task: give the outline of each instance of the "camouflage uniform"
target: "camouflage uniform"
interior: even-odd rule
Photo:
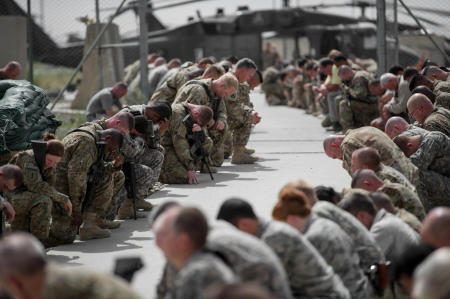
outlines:
[[[64,205],[69,200],[68,196],[59,192],[53,187],[55,184],[55,168],[50,168],[43,170],[46,177],[46,181],[43,180],[32,150],[27,150],[16,154],[9,162],[20,167],[24,176],[24,181],[23,186],[13,191],[8,192],[7,196],[13,207],[16,213],[14,220],[11,225],[12,231],[26,231],[31,233],[42,241],[48,238],[51,218],[52,201]]]
[[[372,77],[367,71],[357,71],[351,81],[348,87],[345,88],[343,98],[345,99],[339,103],[339,121],[343,129],[356,128],[369,125],[372,120],[379,116],[377,101],[377,99],[371,95],[368,86]]]
[[[421,137],[420,147],[414,154],[410,156],[411,161],[419,168],[419,174],[420,182],[416,187],[426,209],[428,211],[437,206],[450,206],[450,202],[447,195],[450,194],[449,157],[449,138],[442,133],[438,132],[430,132]]]
[[[399,208],[403,208],[412,213],[421,220],[423,220],[426,214],[422,203],[417,194],[410,189],[400,184],[390,182],[386,180],[381,187],[376,191],[382,192],[388,195],[391,200],[393,205]]]
[[[187,128],[182,122],[183,118],[188,114],[186,102],[183,104],[172,104],[172,114],[168,129],[163,136],[161,140],[161,144],[166,150],[159,180],[163,183],[176,184],[188,184],[188,170],[196,170],[197,166],[194,161],[190,153],[190,148],[189,143],[186,137],[187,132]],[[208,151],[211,147],[212,142],[208,137],[204,144],[204,148]]]
[[[260,219],[259,222],[258,237],[270,247],[280,259],[288,276],[291,289],[294,298],[350,298],[350,293],[343,284],[341,280],[309,241],[297,231],[286,224],[276,221],[264,221]]]
[[[435,103],[434,103],[436,107],[440,107],[450,110],[450,93],[444,93],[444,92],[435,97]]]
[[[276,255],[262,242],[254,237],[238,230],[228,223],[223,221],[217,221],[211,226],[209,231],[205,250],[215,253],[221,256],[231,268],[239,280],[243,282],[250,282],[255,283],[264,288],[276,298],[280,299],[292,298],[284,269]],[[162,277],[157,287],[157,299],[163,299],[169,291],[175,287],[174,282],[176,273],[176,269],[167,263]]]
[[[450,82],[448,81],[443,81],[435,80],[433,83],[433,93],[438,96],[441,94],[446,93],[450,93]]]
[[[195,83],[189,84],[195,81],[189,82],[180,89],[174,101],[174,104],[187,103],[198,105],[204,105],[213,109],[212,105],[214,99],[218,99],[220,103],[218,108],[217,115],[214,115],[214,120],[223,122],[226,127],[222,130],[218,130],[214,128],[208,129],[208,136],[213,140],[213,147],[210,153],[211,163],[214,166],[221,166],[224,160],[224,145],[223,145],[228,128],[227,121],[227,114],[224,99],[218,98],[212,90],[212,79],[205,79],[203,80],[196,80],[196,81],[206,85],[208,89],[209,95],[214,98],[209,97],[203,86]]]
[[[307,221],[304,230],[304,235],[314,246],[341,279],[344,284],[350,292],[352,298],[368,298],[373,297],[373,291],[369,281],[362,270],[359,265],[359,257],[354,246],[352,240],[338,225],[331,221],[312,214]]]
[[[440,107],[439,107],[434,110],[426,117],[421,125],[421,127],[429,131],[439,131],[450,137],[450,111],[444,108]]]
[[[419,127],[411,124],[406,130],[398,135],[399,136],[414,136],[418,135],[422,136],[427,133],[429,132],[429,131]]]
[[[49,245],[72,243],[76,236],[78,227],[81,223],[81,211],[87,186],[88,173],[91,167],[97,159],[97,152],[96,140],[100,140],[98,131],[106,129],[105,121],[97,121],[82,125],[81,129],[91,132],[96,137],[95,141],[88,133],[82,132],[74,132],[66,136],[62,141],[65,148],[64,156],[59,163],[56,170],[57,176],[56,183],[56,187],[58,191],[69,196],[73,206],[72,216],[68,216],[63,208],[59,205],[54,205],[52,212],[52,223],[49,236]],[[123,188],[114,184],[123,184],[123,174],[119,169],[114,167],[114,162],[104,162],[105,166],[104,175],[99,184],[94,188],[92,202],[86,208],[84,212],[99,215],[103,215],[107,209],[113,195],[114,189],[119,189]]]
[[[368,270],[370,266],[378,263],[384,260],[383,254],[381,252],[375,241],[366,228],[354,217],[352,215],[329,202],[319,201],[312,206],[312,212],[318,216],[332,221],[340,226],[342,230],[346,232],[347,234],[353,241],[355,248],[359,255],[360,265],[363,270],[364,271]]]
[[[304,70],[303,73],[297,77],[294,81],[292,94],[293,98],[293,106],[299,108],[303,109],[307,109],[306,96],[306,91],[304,88],[304,84],[311,82],[309,77]]]
[[[372,147],[378,150],[383,164],[390,166],[402,173],[408,180],[414,184],[417,182],[417,169],[390,138],[385,133],[378,129],[373,127],[369,127],[365,126],[348,132],[341,144],[341,148],[343,156],[343,166],[351,175],[351,157],[353,152],[358,149],[364,147]]]
[[[148,104],[156,102],[160,100],[166,100],[170,103],[173,103],[176,97],[177,93],[184,84],[190,80],[195,79],[189,73],[192,68],[184,68],[186,69],[181,69],[173,75],[154,92]]]
[[[412,191],[416,194],[417,194],[417,192],[415,186],[411,184],[407,178],[402,174],[400,172],[389,166],[382,165],[375,173],[381,180],[390,182],[400,184],[406,187]]]
[[[273,67],[269,67],[264,71],[263,78],[263,82],[260,88],[265,92],[266,100],[269,105],[280,105],[285,104],[286,100],[283,93],[283,88],[279,81],[279,71]]]
[[[394,215],[395,215],[407,224],[417,232],[420,233],[421,227],[422,229],[422,224],[420,220],[413,214],[404,209],[395,208]]]
[[[253,119],[252,112],[252,108],[248,107],[245,103],[250,91],[249,86],[245,83],[240,83],[237,92],[225,100],[226,109],[227,115],[227,119],[229,127],[229,130],[232,134],[232,145],[246,145],[250,137],[251,130]]]
[[[121,279],[106,274],[94,273],[81,268],[63,268],[55,264],[49,263],[45,269],[45,278],[42,291],[40,298],[49,299],[58,299],[63,297],[69,299],[121,299],[123,298],[136,299],[141,297],[131,289],[130,285]]]
[[[232,283],[236,281],[235,277],[231,269],[217,256],[211,253],[201,251],[194,254],[177,274],[172,288],[168,292],[165,298],[168,299],[180,299],[184,298],[188,299],[195,298],[201,298],[203,293],[209,287],[228,283]]]

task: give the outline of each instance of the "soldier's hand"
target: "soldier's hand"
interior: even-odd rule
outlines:
[[[224,122],[223,122],[219,120],[217,122],[216,120],[215,127],[217,130],[222,130],[226,127],[225,126]]]
[[[259,112],[253,111],[252,112],[253,119],[252,124],[256,125],[257,124],[261,121],[261,118],[258,113]]]
[[[158,123],[159,127],[159,129],[158,133],[160,136],[164,135],[165,131],[168,129],[170,121],[166,118],[165,118]]]
[[[68,216],[71,216],[72,212],[72,204],[70,200],[66,200],[68,201],[64,204],[64,208],[66,211]]]
[[[124,160],[124,156],[122,154],[118,153],[117,153],[114,158],[114,167],[118,167],[122,164]]]
[[[198,184],[198,178],[195,170],[189,170],[188,173],[188,183],[191,184]]]
[[[16,212],[15,211],[11,204],[9,202],[5,202],[4,205],[4,210],[6,218],[7,221],[11,224],[13,221],[15,217]]]
[[[194,123],[193,127],[192,128],[192,132],[198,132],[202,131],[202,129],[199,125]]]

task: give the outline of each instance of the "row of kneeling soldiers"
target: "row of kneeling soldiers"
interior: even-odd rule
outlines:
[[[259,159],[251,154],[255,151],[246,147],[252,128],[261,119],[249,100],[249,92],[263,80],[254,62],[247,58],[234,61],[234,65],[227,61],[215,64],[208,58],[178,70],[156,91],[157,98],[153,98],[146,104],[125,106],[119,100],[128,93],[127,85],[121,82],[100,91],[90,99],[86,112],[87,122],[69,133],[60,141],[48,133],[44,138],[44,148],[39,154],[34,150],[18,152],[9,163],[18,166],[14,171],[21,174],[22,179],[4,188],[3,192],[8,202],[8,214],[14,209],[15,219],[10,221],[12,231],[27,231],[35,235],[47,247],[74,242],[77,234],[80,240],[109,237],[111,229],[119,227],[121,223],[113,220],[146,216],[140,210],[149,211],[154,206],[145,199],[162,187],[164,183],[176,184],[199,183],[197,171],[214,173],[231,154],[231,163],[238,164],[253,163]],[[178,91],[168,87],[174,79],[179,83]],[[112,105],[119,106],[119,111],[112,111]],[[226,73],[223,65],[229,66]]]
[[[198,208],[180,205],[176,202],[168,201],[154,209],[150,216],[150,227],[155,235],[156,243],[164,254],[166,261],[154,298],[203,298],[207,299],[232,298],[397,298],[440,299],[447,298],[450,293],[448,282],[450,275],[450,209],[443,207],[435,208],[427,214],[418,232],[408,223],[397,216],[390,198],[381,192],[366,192],[355,189],[346,190],[340,198],[322,186],[314,188],[303,180],[297,180],[289,183],[281,189],[271,213],[273,220],[264,219],[256,214],[249,202],[239,198],[230,198],[224,201],[218,210],[216,220],[210,223]],[[33,236],[17,232],[0,241],[0,284],[8,292],[18,298],[26,298],[29,293],[39,292],[41,298],[63,298],[65,294],[71,294],[75,298],[140,298],[124,282],[106,275],[92,273],[87,270],[75,269],[66,270],[46,261],[43,247]]]

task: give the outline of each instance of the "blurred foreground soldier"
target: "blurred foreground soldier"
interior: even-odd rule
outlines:
[[[439,131],[445,134],[450,138],[450,111],[444,108],[440,107],[436,108],[426,96],[421,94],[413,94],[408,101],[408,111],[409,115],[413,118],[419,123],[421,127],[429,131]]]
[[[374,204],[366,195],[360,194],[353,194],[339,203],[340,207],[349,212],[361,222],[371,232],[381,249],[387,260],[393,264],[394,274],[395,272],[395,264],[407,250],[411,247],[417,246],[420,242],[420,236],[410,227],[400,219],[382,209],[377,212]]]
[[[116,112],[113,111],[113,106],[116,106],[119,110],[122,109],[122,104],[119,99],[127,94],[127,85],[122,82],[118,82],[112,87],[105,88],[98,92],[90,99],[86,109],[86,121],[90,122],[91,121],[104,117],[108,117],[113,116]]]
[[[64,268],[56,264],[47,262],[45,252],[43,247],[34,236],[24,233],[15,233],[4,238],[0,243],[0,286],[15,298],[22,299],[32,299],[36,298],[49,299],[74,299],[83,298],[87,299],[126,298],[140,298],[140,296],[133,291],[130,286],[120,279],[104,274],[90,272],[89,270],[80,268]]]
[[[369,83],[372,79],[372,75],[365,71],[355,71],[346,65],[342,65],[339,69],[338,75],[342,80],[344,84],[344,95],[343,93],[344,100],[339,103],[339,121],[344,130],[351,128],[356,128],[370,125],[370,122],[379,115],[377,101],[376,97],[372,96],[369,90]]]
[[[415,188],[408,180],[405,176],[393,168],[385,165],[381,162],[381,158],[377,150],[373,148],[369,147],[365,147],[357,150],[353,152],[352,157],[352,164],[351,168],[352,174],[361,169],[369,169],[374,171],[375,173],[381,180],[390,182],[400,184],[408,188],[415,193],[417,193]]]
[[[157,246],[162,250],[168,262],[172,264],[178,272],[175,279],[173,287],[169,289],[165,297],[167,299],[171,298],[178,299],[184,298],[188,299],[201,297],[206,288],[212,286],[235,282],[235,277],[231,269],[216,255],[204,250],[208,233],[208,225],[205,217],[197,208],[172,208],[160,216],[153,225],[153,229],[155,233]]]
[[[278,258],[268,246],[261,241],[247,234],[236,229],[231,225],[224,221],[217,221],[211,225],[208,235],[206,247],[207,251],[219,255],[230,267],[240,281],[245,282],[254,283],[268,291],[274,298],[292,298],[286,276],[283,268]],[[169,290],[175,287],[173,285],[177,270],[168,262],[165,267],[163,275],[157,287],[157,298],[162,299]],[[158,217],[173,207],[179,207],[179,204],[172,202],[166,202],[158,207],[153,213],[152,220],[154,224]]]
[[[348,290],[352,298],[370,298],[373,294],[373,290],[368,278],[360,267],[359,258],[352,240],[338,225],[331,221],[313,214],[304,193],[292,187],[286,187],[281,190],[278,196],[278,201],[272,211],[272,217],[277,220],[285,222],[297,230],[305,236],[319,252],[340,278],[345,286]]]
[[[11,61],[5,66],[1,69],[0,70],[0,80],[5,80],[10,79],[14,80],[15,79],[19,76],[21,70],[21,66],[19,62],[15,61]]]
[[[102,218],[113,195],[115,187],[115,172],[120,173],[120,168],[123,158],[117,154],[123,142],[123,134],[116,129],[104,129],[99,123],[88,123],[88,125],[77,129],[68,134],[62,141],[65,147],[64,157],[58,165],[56,186],[58,191],[68,195],[73,205],[73,217],[68,217],[58,204],[54,206],[52,212],[52,224],[47,246],[54,246],[60,244],[73,243],[79,227],[80,240],[109,237],[110,234],[108,230],[100,228],[99,224],[105,227],[117,227],[117,225],[109,224]],[[106,156],[113,155],[117,157],[113,162],[105,162],[101,156],[102,152]],[[91,193],[86,193],[89,180],[99,180],[98,185],[89,184]],[[130,117],[135,126],[131,115],[121,112],[114,117]],[[93,177],[92,170],[102,172],[100,177]],[[105,122],[109,124],[118,119],[109,119]],[[123,187],[118,185],[117,189]],[[85,197],[89,194],[90,198]],[[128,126],[124,125],[129,130]]]
[[[172,107],[172,114],[168,129],[161,140],[161,144],[165,149],[164,163],[161,170],[160,179],[161,183],[178,184],[197,184],[198,180],[196,172],[198,162],[191,152],[191,147],[190,143],[191,137],[195,132],[201,132],[206,125],[212,120],[213,112],[209,107],[185,103],[183,104],[174,104]],[[208,137],[200,144],[207,153],[211,148],[212,142]],[[187,122],[193,122],[192,128],[187,127]]]
[[[390,213],[395,215],[407,224],[417,232],[419,233],[422,227],[421,221],[413,214],[402,208],[395,207],[392,202],[388,195],[382,192],[369,192],[369,197],[375,205],[377,209],[377,211],[383,209]]]
[[[205,299],[270,299],[273,297],[262,288],[253,283],[248,283],[240,284],[237,283],[233,284],[227,284],[220,286],[208,288],[206,292],[202,298]]]
[[[361,169],[354,172],[351,187],[353,188],[362,189],[371,192],[383,192],[389,196],[394,206],[405,209],[413,214],[421,220],[425,218],[425,209],[417,194],[410,189],[401,184],[393,183],[389,181],[383,181],[377,176],[373,170],[367,169]]]
[[[15,211],[13,206],[2,196],[9,191],[12,191],[23,184],[23,175],[21,169],[15,165],[8,164],[0,167],[0,238],[4,234],[5,230],[4,224],[4,220],[9,221],[7,222],[12,223],[15,217]]]
[[[185,84],[179,91],[175,99],[174,104],[187,103],[198,105],[205,105],[212,109],[214,123],[208,125],[208,136],[213,140],[213,146],[210,155],[212,165],[218,167],[223,163],[224,157],[224,142],[227,129],[228,131],[227,114],[225,102],[229,96],[236,92],[238,88],[238,81],[232,74],[226,74],[215,80],[211,79],[205,80],[193,80]]]
[[[258,218],[249,203],[243,200],[236,198],[232,198],[225,201],[220,207],[217,218],[229,222],[235,226],[240,230],[259,238],[272,249],[282,262],[285,270],[288,276],[290,286],[294,298],[349,298],[348,290],[344,286],[338,277],[310,242],[295,230],[285,224],[275,221],[265,221]]]
[[[266,69],[263,74],[263,83],[261,87],[265,94],[266,102],[270,105],[282,105],[286,104],[286,100],[283,91],[283,87],[280,80],[280,72],[275,68],[271,66]]]
[[[448,282],[450,279],[450,248],[441,248],[433,253],[420,265],[419,265],[414,274],[414,285],[412,294],[413,298],[420,299],[445,299],[450,298],[450,285]]]
[[[23,231],[30,232],[42,242],[45,242],[49,234],[51,219],[52,202],[55,204],[60,204],[64,209],[68,217],[72,212],[72,204],[68,196],[55,190],[56,172],[56,166],[64,155],[64,146],[62,142],[56,139],[54,135],[47,133],[44,137],[45,145],[43,150],[39,152],[31,150],[23,151],[18,153],[11,159],[10,163],[20,167],[24,176],[23,186],[7,194],[8,199],[12,204],[16,213],[15,219],[11,224],[12,231]]]
[[[313,187],[303,180],[295,180],[287,184],[282,188],[292,187],[304,193],[313,213],[318,216],[332,221],[338,225],[352,238],[355,248],[359,255],[360,266],[363,271],[367,271],[372,266],[384,260],[384,257],[373,238],[369,233],[365,227],[350,214],[335,205],[328,202],[318,200]]]
[[[423,242],[437,248],[444,247],[450,247],[450,208],[446,207],[438,207],[431,210],[423,222],[423,226],[421,232],[420,232]]]
[[[352,153],[356,150],[360,148],[369,146],[376,149],[379,153],[383,164],[390,166],[402,173],[411,183],[415,184],[417,181],[417,169],[390,138],[382,131],[373,127],[366,126],[349,131],[346,135],[333,135],[326,138],[323,143],[326,155],[334,159],[339,159],[343,160],[343,166],[351,175],[351,165]]]
[[[422,136],[429,132],[429,131],[411,124],[410,124],[404,119],[400,117],[392,117],[386,122],[385,129],[385,133],[392,139],[397,136],[411,136],[420,135]]]

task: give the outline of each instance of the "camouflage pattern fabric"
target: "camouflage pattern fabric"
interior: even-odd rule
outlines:
[[[263,76],[263,82],[260,88],[265,92],[266,100],[269,105],[278,105],[285,104],[286,100],[283,92],[283,88],[279,81],[279,71],[273,67],[269,67],[264,71]]]
[[[438,96],[443,93],[450,93],[450,81],[443,81],[435,80],[433,83],[433,93]]]
[[[201,298],[202,295],[207,288],[218,285],[235,282],[236,278],[230,268],[226,265],[216,256],[210,253],[202,252],[198,252],[194,254],[177,274],[174,283],[174,287],[169,290],[165,298],[168,299],[182,299]]]
[[[236,229],[230,224],[223,221],[217,221],[210,227],[205,250],[220,254],[233,271],[239,280],[243,282],[250,282],[255,283],[269,292],[276,298],[292,298],[286,276],[283,268],[275,254],[261,241],[247,234]],[[174,266],[166,263],[162,277],[157,287],[157,298],[162,299],[170,290],[174,288],[174,282],[177,271]]]
[[[160,100],[166,100],[170,103],[173,103],[176,97],[178,91],[185,83],[189,81],[188,69],[182,69],[170,77],[165,83],[154,92],[148,104],[156,102]]]
[[[402,173],[408,180],[414,184],[417,182],[417,169],[390,138],[382,131],[376,128],[366,126],[348,132],[341,144],[341,148],[343,156],[343,166],[351,175],[351,158],[353,151],[363,147],[372,147],[378,150],[383,164],[390,166]]]
[[[429,131],[438,131],[443,133],[449,137],[450,137],[450,111],[446,109],[441,107],[438,107],[430,113],[425,119],[422,124],[421,127]]]
[[[400,184],[406,187],[412,191],[416,194],[417,194],[417,192],[415,186],[411,184],[407,178],[402,174],[400,172],[389,166],[382,165],[375,173],[381,180],[390,182]]]
[[[448,110],[450,110],[450,93],[440,93],[435,99],[435,105],[436,107],[440,107],[444,108]]]
[[[450,194],[450,178],[439,174],[433,171],[425,170],[419,170],[419,182],[416,186],[419,195],[427,212],[428,212],[433,208],[439,206],[446,206],[450,207],[450,201],[447,195]]]
[[[413,214],[421,220],[425,218],[426,213],[423,205],[417,194],[410,189],[400,184],[390,182],[386,180],[381,187],[376,191],[382,192],[388,195],[391,200],[393,205],[399,208],[403,208],[409,212]]]
[[[418,135],[422,136],[427,133],[430,132],[426,130],[417,126],[411,124],[405,131],[397,135],[400,136],[414,136]]]
[[[422,227],[422,223],[416,216],[404,209],[395,208],[395,215],[407,224],[417,232],[420,233],[420,231]]]
[[[246,83],[240,84],[237,92],[225,100],[226,109],[227,113],[227,119],[230,132],[231,130],[234,145],[246,145],[250,137],[251,130],[253,118],[252,115],[252,109],[245,104],[250,101],[246,100],[249,96],[249,87]]]
[[[55,184],[55,168],[44,169],[44,171],[47,181],[43,180],[41,175],[32,150],[28,150],[17,153],[9,162],[20,167],[24,176],[24,180],[23,187],[7,193],[8,198],[16,212],[16,216],[11,226],[12,231],[26,231],[31,233],[43,242],[48,237],[50,226],[52,202],[59,203],[63,205],[69,200],[68,196],[59,192],[53,187]]]
[[[433,132],[429,132],[423,136],[421,138],[420,144],[418,149],[415,153],[410,156],[410,160],[421,170],[430,170],[450,178],[450,138],[440,132],[434,131]]]
[[[343,283],[351,294],[351,298],[369,298],[373,296],[373,291],[369,281],[365,274],[359,266],[359,257],[356,251],[352,240],[338,225],[331,221],[324,218],[319,217],[312,214],[307,221],[304,231],[304,235],[314,246],[341,279]]]
[[[370,266],[378,263],[384,260],[384,257],[374,239],[363,225],[351,214],[328,202],[322,201],[317,201],[312,207],[312,212],[318,216],[332,221],[340,227],[352,240],[359,257],[361,270],[365,271],[370,268]]]
[[[288,277],[292,293],[295,298],[350,298],[349,292],[338,277],[316,249],[308,240],[297,231],[286,224],[280,222],[259,220],[258,237],[272,249],[279,258],[283,265]]]
[[[188,183],[188,178],[187,171],[196,169],[197,167],[190,153],[190,148],[188,140],[186,138],[187,130],[186,126],[182,123],[183,118],[187,115],[185,108],[188,104],[173,104],[172,109],[172,114],[168,128],[161,140],[161,144],[166,150],[164,157],[164,160],[159,178],[162,183],[183,184]],[[205,150],[210,151],[212,143],[211,139],[207,138],[204,144]]]
[[[106,274],[94,273],[82,268],[66,268],[53,264],[47,264],[45,271],[45,278],[41,298],[46,299],[57,299],[62,297],[69,299],[120,299],[124,298],[135,299],[141,298],[126,282],[119,278],[113,277]]]

